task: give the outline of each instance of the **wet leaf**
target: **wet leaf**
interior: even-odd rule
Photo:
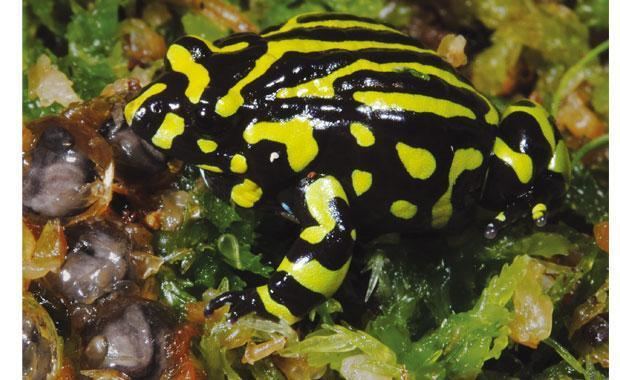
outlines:
[[[232,234],[222,234],[217,241],[217,245],[218,251],[222,254],[223,260],[237,270],[246,270],[260,275],[264,277],[268,277],[274,269],[261,263],[261,256],[252,253],[249,245],[241,242]]]
[[[585,217],[588,222],[593,224],[608,220],[609,216],[608,210],[609,206],[609,194],[608,190],[601,187],[597,182],[589,170],[579,162],[572,169],[573,179],[565,200],[569,207],[579,214]]]

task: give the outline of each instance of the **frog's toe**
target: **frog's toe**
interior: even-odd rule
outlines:
[[[205,315],[209,315],[219,308],[229,304],[230,308],[228,314],[228,320],[232,322],[236,321],[241,317],[252,312],[261,312],[263,309],[262,304],[254,287],[243,291],[233,291],[224,293],[211,300],[205,309]]]
[[[532,219],[538,228],[539,227],[543,227],[547,224],[548,214],[547,206],[543,203],[537,203],[532,209],[531,211],[532,215]]]
[[[487,239],[491,240],[496,238],[499,231],[499,227],[497,222],[495,221],[490,221],[486,226],[484,232],[484,237]]]

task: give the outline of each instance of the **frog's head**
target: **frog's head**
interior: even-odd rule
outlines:
[[[571,176],[571,165],[568,150],[553,120],[543,107],[530,101],[522,100],[508,107],[503,113],[489,165],[482,202],[486,207],[501,211],[487,227],[486,235],[492,237],[503,227],[528,214],[536,225],[542,226],[546,225],[548,212],[554,210],[559,204],[569,185]]]
[[[233,148],[228,142],[234,137],[230,135],[231,128],[226,128],[227,121],[215,115],[213,102],[210,95],[213,90],[210,85],[211,80],[207,66],[208,59],[213,53],[213,44],[196,37],[183,37],[170,46],[166,54],[166,71],[144,89],[131,101],[125,107],[124,112],[125,120],[132,130],[166,154],[192,164],[214,173],[237,172],[244,170],[244,159],[235,155],[225,148]]]

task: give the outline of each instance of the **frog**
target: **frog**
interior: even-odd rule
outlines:
[[[243,209],[275,209],[297,222],[299,232],[279,265],[264,285],[224,293],[211,300],[204,310],[207,315],[226,305],[231,322],[251,312],[285,321],[291,325],[303,319],[314,308],[333,296],[347,275],[356,242],[384,233],[434,234],[461,228],[471,222],[471,209],[480,205],[496,214],[482,229],[485,236],[491,239],[508,226],[527,217],[537,226],[544,226],[566,191],[571,177],[569,153],[553,119],[541,105],[529,100],[519,100],[500,113],[491,101],[441,57],[414,38],[389,25],[369,18],[339,13],[302,14],[259,33],[235,33],[212,42],[196,36],[182,36],[167,49],[163,73],[143,89],[124,108],[125,121],[133,131],[167,155],[199,168],[209,188],[218,196]]]

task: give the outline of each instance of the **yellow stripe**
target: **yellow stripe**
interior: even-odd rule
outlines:
[[[354,20],[328,20],[316,21],[301,23],[297,22],[298,16],[290,20],[279,29],[262,35],[262,37],[268,37],[293,30],[311,28],[324,27],[340,29],[353,28],[360,28],[381,31],[387,31],[402,34],[403,33],[393,28],[384,25]]]
[[[202,152],[206,154],[214,152],[217,148],[218,144],[214,141],[205,139],[197,139],[197,144]]]
[[[250,45],[248,42],[244,41],[222,47],[219,47],[213,44],[212,42],[202,38],[202,37],[195,35],[189,35],[187,36],[199,40],[204,43],[211,52],[216,53],[230,53],[237,52],[246,48]]]
[[[411,177],[418,179],[428,179],[434,172],[436,168],[436,161],[434,155],[426,149],[422,148],[415,148],[401,142],[396,144],[396,149],[400,160]]]
[[[353,94],[353,98],[357,101],[370,107],[374,110],[402,110],[423,113],[432,113],[445,118],[460,117],[468,118],[473,120],[476,118],[474,113],[469,108],[445,99],[440,99],[424,95],[403,93],[369,91],[358,91]]]
[[[300,39],[290,39],[292,40],[272,41],[268,42],[266,53],[256,60],[254,68],[244,77],[231,88],[226,95],[219,99],[215,107],[216,113],[223,117],[228,117],[236,113],[239,108],[244,103],[244,99],[241,93],[244,87],[263,75],[274,63],[281,59],[284,54],[288,52],[298,52],[302,53],[323,52],[327,50],[338,49],[349,51],[357,51],[365,49],[396,49],[426,53],[435,54],[432,50],[424,49],[411,45],[370,41],[327,41]]]
[[[223,170],[220,168],[216,166],[204,164],[198,164],[197,167],[198,167],[205,170],[217,173],[223,173]]]
[[[185,123],[183,118],[173,113],[169,112],[166,115],[161,125],[155,134],[151,139],[152,143],[156,146],[163,149],[170,149],[172,145],[173,139],[184,132]]]
[[[261,199],[263,192],[260,186],[259,186],[254,182],[248,179],[244,179],[242,183],[237,185],[233,186],[231,193],[231,199],[238,205],[245,208],[249,208],[253,207],[255,203]]]
[[[304,287],[310,290],[323,295],[327,298],[331,297],[338,289],[345,277],[349,268],[351,259],[350,259],[340,268],[336,270],[330,270],[321,265],[318,260],[314,259],[307,262],[301,260],[292,264],[286,256],[276,270],[286,272]]]
[[[375,142],[375,138],[373,133],[368,127],[361,123],[357,122],[353,122],[350,126],[350,132],[354,137],[358,145],[363,147],[367,147],[372,146]]]
[[[504,112],[501,119],[504,119],[513,113],[518,112],[523,112],[528,114],[535,118],[540,129],[545,138],[548,142],[550,146],[551,151],[554,152],[556,145],[556,141],[554,133],[554,129],[552,125],[549,120],[549,115],[545,109],[541,106],[535,103],[533,107],[514,105],[509,106]]]
[[[167,86],[162,83],[155,83],[141,94],[126,105],[124,109],[124,113],[125,119],[129,126],[131,126],[134,116],[137,111],[147,99],[165,90]]]
[[[496,156],[510,166],[513,170],[521,183],[526,184],[532,179],[533,171],[533,163],[531,157],[527,154],[516,152],[509,147],[501,138],[497,137],[494,144],[493,151]]]
[[[417,211],[417,206],[405,200],[398,200],[393,202],[390,208],[390,212],[395,216],[401,219],[411,219],[416,215]]]
[[[221,48],[214,45],[209,41],[205,41],[205,42],[210,50],[216,53],[230,53],[237,52],[246,48],[249,46],[249,43],[244,41],[229,45],[221,47]]]
[[[352,185],[357,196],[360,196],[366,192],[371,188],[373,178],[371,173],[364,171],[355,169],[352,173],[351,177]]]
[[[459,149],[455,152],[449,173],[449,179],[448,188],[446,191],[435,204],[432,209],[432,223],[433,228],[440,228],[446,225],[452,216],[453,211],[452,200],[451,201],[453,188],[458,178],[464,171],[477,169],[483,163],[483,157],[481,152],[473,148]]]
[[[186,97],[194,104],[198,103],[203,92],[210,82],[210,78],[208,70],[202,65],[194,61],[191,53],[181,45],[174,44],[167,50],[167,59],[169,60],[172,70],[184,74],[188,80],[188,85],[185,92]]]
[[[266,311],[270,314],[285,320],[289,324],[293,324],[301,319],[293,315],[287,307],[277,302],[271,298],[267,285],[265,285],[256,288],[258,295],[262,302]]]
[[[547,209],[546,205],[542,203],[537,203],[532,209],[532,219],[535,220],[539,219],[539,218],[543,217],[547,210]]]
[[[317,78],[294,87],[281,89],[276,93],[277,98],[308,97],[333,98],[335,96],[334,89],[334,82],[338,79],[352,74],[361,70],[369,70],[377,72],[392,72],[408,70],[413,70],[423,74],[435,77],[442,80],[452,86],[467,90],[475,94],[486,103],[489,109],[485,116],[486,122],[492,125],[497,125],[499,120],[499,116],[497,111],[487,98],[470,85],[453,73],[431,65],[426,65],[415,62],[376,63],[368,60],[360,59],[321,78]]]
[[[285,145],[289,164],[292,170],[299,172],[302,170],[315,158],[319,151],[318,144],[313,136],[313,127],[310,120],[301,118],[295,118],[285,122],[258,122],[247,127],[243,134],[245,141],[250,144],[256,144],[261,141],[265,140],[280,143]]]
[[[336,221],[332,214],[332,206],[331,201],[337,198],[342,198],[348,205],[348,199],[339,181],[331,176],[319,178],[305,189],[305,199],[308,211],[313,218],[317,221],[318,225],[307,227],[300,233],[300,238],[312,244],[318,244],[333,230],[336,225]]]

